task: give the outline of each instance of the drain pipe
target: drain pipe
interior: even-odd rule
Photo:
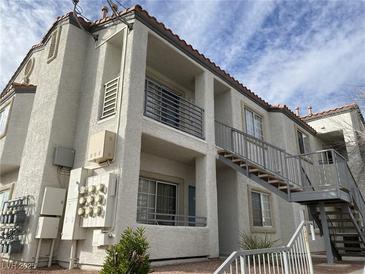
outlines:
[[[70,254],[69,267],[68,269],[70,270],[74,268],[74,264],[76,259],[75,256],[76,256],[77,240],[72,240],[71,245]]]
[[[38,243],[36,253],[35,261],[34,265],[34,269],[36,269],[38,267],[39,259],[40,252],[42,240],[41,237],[38,241]]]

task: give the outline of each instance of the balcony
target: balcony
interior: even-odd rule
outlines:
[[[203,118],[204,110],[178,95],[169,89],[149,79],[146,79],[145,90],[144,115],[159,122],[184,132],[204,140],[204,129],[203,131],[204,122]]]

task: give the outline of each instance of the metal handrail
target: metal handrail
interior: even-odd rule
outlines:
[[[263,273],[261,274],[272,273],[270,268],[277,270],[284,270],[280,273],[290,274],[288,273],[313,274],[313,269],[309,247],[306,226],[304,221],[302,221],[291,238],[287,245],[273,248],[248,250],[234,251],[213,274],[234,273],[238,274],[251,273]]]

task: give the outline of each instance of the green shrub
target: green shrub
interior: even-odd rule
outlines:
[[[270,248],[279,240],[272,240],[265,234],[264,238],[253,235],[250,235],[244,232],[242,232],[240,236],[240,248],[244,250],[261,249]]]
[[[150,272],[150,268],[149,255],[147,251],[149,247],[149,244],[146,239],[144,233],[144,228],[139,227],[134,230],[129,227],[121,234],[121,238],[119,242],[107,250],[107,256],[104,262],[102,269],[100,273],[105,274],[146,274]]]

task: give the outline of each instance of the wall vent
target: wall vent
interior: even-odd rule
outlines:
[[[114,79],[106,83],[105,82],[104,89],[103,104],[102,108],[101,119],[103,119],[112,116],[116,114],[118,98],[119,77],[118,77]]]

